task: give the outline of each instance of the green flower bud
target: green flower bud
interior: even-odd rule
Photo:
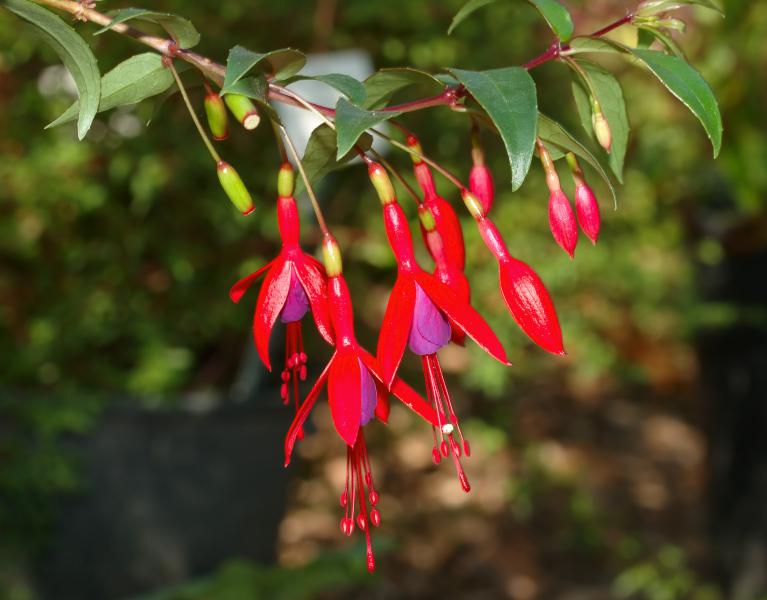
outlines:
[[[602,112],[597,112],[592,115],[592,123],[595,135],[599,143],[608,154],[610,152],[612,143],[612,134],[611,129],[607,120]]]
[[[212,91],[205,96],[204,105],[209,127],[214,140],[219,141],[225,140],[229,136],[226,108],[224,102],[219,94]]]
[[[396,201],[396,195],[389,177],[384,168],[379,163],[371,162],[368,168],[369,176],[379,197],[380,202],[385,205]]]
[[[222,187],[229,198],[239,211],[240,210],[245,216],[254,211],[254,204],[251,196],[235,169],[230,165],[222,160],[217,163],[217,174]]]
[[[260,124],[260,116],[255,104],[247,97],[239,94],[230,94],[224,95],[224,101],[234,116],[243,126],[246,130],[253,130]]]
[[[295,178],[292,166],[289,162],[285,162],[281,167],[278,174],[278,195],[281,197],[292,197],[294,192],[295,182]]]
[[[338,244],[331,234],[326,234],[322,244],[322,248],[323,262],[325,267],[326,273],[328,277],[335,277],[341,275],[343,271],[341,253]]]

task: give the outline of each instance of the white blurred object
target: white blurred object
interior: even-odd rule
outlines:
[[[306,65],[300,74],[308,76],[336,73],[348,75],[362,81],[374,72],[374,66],[370,54],[361,50],[347,50],[335,52],[308,55]],[[305,109],[281,103],[275,103],[276,110],[301,156],[303,156],[312,131],[323,122],[318,116]],[[334,88],[321,82],[308,80],[296,82],[287,87],[314,103],[334,108],[338,99],[343,95]],[[383,154],[387,148],[383,140],[375,139],[373,145],[375,149]],[[386,132],[385,123],[380,128]]]

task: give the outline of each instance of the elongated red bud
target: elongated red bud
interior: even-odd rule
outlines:
[[[571,169],[575,185],[575,198],[577,218],[581,228],[585,235],[591,240],[593,244],[597,243],[601,227],[601,217],[598,202],[590,186],[586,183],[585,178],[575,155],[570,152],[566,157]]]
[[[204,105],[208,123],[213,139],[217,141],[225,140],[229,136],[227,113],[226,106],[220,95],[210,90],[206,95],[204,99]]]
[[[220,183],[225,192],[233,204],[245,215],[252,213],[255,207],[251,196],[241,179],[239,175],[233,167],[224,161],[217,162],[217,172]]]
[[[601,110],[592,114],[592,123],[594,132],[598,142],[608,154],[611,150],[612,140],[612,133],[608,122]]]
[[[437,195],[436,189],[432,173],[430,167],[419,155],[423,154],[422,148],[417,138],[413,134],[407,136],[407,144],[416,154],[410,154],[414,167],[414,172],[418,184],[421,189],[425,200]]]
[[[550,193],[549,204],[549,222],[551,231],[556,242],[561,247],[573,258],[578,239],[578,231],[575,216],[569,201],[567,197],[561,189]]]
[[[229,93],[224,96],[225,103],[235,117],[243,126],[247,130],[253,130],[260,124],[260,116],[255,104],[248,97],[238,94]]]
[[[491,172],[487,166],[483,164],[475,164],[471,170],[469,180],[469,189],[479,200],[482,205],[484,214],[488,214],[492,206],[494,198],[494,182]]]

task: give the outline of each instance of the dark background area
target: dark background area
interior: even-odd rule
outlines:
[[[501,141],[483,137],[498,187],[494,216],[514,254],[537,269],[556,299],[569,357],[558,360],[533,347],[511,321],[497,291],[495,266],[471,225],[465,229],[472,296],[507,348],[515,367],[503,370],[472,347],[445,349],[441,358],[473,452],[465,464],[473,490],[463,495],[451,469],[431,466],[429,430],[396,405],[389,426],[371,426],[368,438],[384,519],[374,538],[379,571],[366,574],[361,536],[345,539],[338,527],[345,454],[322,402],[289,470],[282,469],[282,437],[291,417],[249,346],[254,293],[235,306],[226,297],[230,284],[271,258],[278,247],[273,202],[279,158],[267,126],[248,134],[237,129],[221,148],[257,196],[258,214],[240,220],[219,189],[209,159],[177,97],[100,115],[85,143],[77,143],[73,126],[42,131],[73,99],[55,55],[6,12],[0,18],[0,599],[49,599],[430,598],[757,600],[767,597],[767,408],[767,278],[767,137],[767,4],[726,0],[726,20],[704,10],[684,10],[689,30],[679,41],[719,96],[725,124],[725,144],[716,163],[696,120],[646,72],[620,61],[606,60],[623,84],[633,130],[617,212],[611,209],[605,188],[591,177],[602,202],[603,234],[595,249],[582,240],[573,263],[550,240],[543,175],[535,165],[524,188],[512,195]],[[164,0],[153,7],[189,16],[204,36],[198,50],[221,61],[236,43],[261,51],[292,45],[308,52],[359,48],[369,53],[376,67],[409,65],[433,71],[449,66],[478,69],[522,63],[546,48],[551,37],[535,11],[522,2],[499,3],[481,10],[449,37],[444,33],[462,0],[224,2]],[[358,166],[328,177],[318,191],[344,254],[361,341],[373,348],[394,273],[375,198]],[[440,107],[406,117],[428,152],[465,179],[470,165],[467,121]],[[541,107],[581,135],[566,68],[552,63],[534,71]],[[622,15],[632,2],[567,2],[579,31],[589,31]],[[115,35],[90,36],[94,25],[77,25],[94,48],[102,73],[142,48]],[[328,357],[328,347],[309,334],[310,378]],[[306,214],[303,245],[315,249],[319,234]],[[417,361],[405,362],[405,378],[419,382]],[[408,156],[391,153],[390,160],[408,170]],[[440,190],[457,205],[459,198],[440,180]]]

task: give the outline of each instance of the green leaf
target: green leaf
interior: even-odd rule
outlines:
[[[537,104],[537,97],[535,84],[528,72],[519,66],[480,72],[451,69],[452,74],[464,85],[493,121],[505,145],[511,166],[512,179],[512,190],[516,190],[522,185],[529,169],[534,151],[536,138]]]
[[[336,157],[337,139],[336,131],[332,129],[326,124],[322,124],[313,131],[309,139],[302,161],[307,177],[312,184],[316,183],[329,173],[342,167],[348,162],[356,157],[357,153],[352,149],[338,161]],[[373,142],[371,134],[364,133],[358,143],[364,151],[369,150]],[[296,196],[305,189],[303,178],[299,176],[296,179]]]
[[[151,52],[134,56],[124,61],[104,75],[101,81],[101,94],[97,112],[102,112],[118,106],[128,105],[137,103],[147,98],[160,94],[170,88],[174,83],[174,78],[168,69],[163,66],[161,55]],[[72,104],[64,113],[46,127],[53,127],[74,120],[79,112],[79,101]]]
[[[200,41],[200,34],[189,20],[174,14],[138,8],[127,8],[107,13],[112,19],[111,23],[95,32],[94,35],[99,35],[107,31],[116,25],[133,19],[137,19],[158,24],[174,39],[180,48],[184,49],[194,47]]]
[[[294,49],[286,48],[264,53],[257,53],[240,46],[235,46],[229,52],[222,94],[229,93],[234,85],[256,67],[265,67],[267,72],[273,76],[275,80],[280,80],[290,78],[301,70],[307,61],[304,54]]]
[[[673,11],[688,5],[698,5],[715,11],[724,16],[724,11],[712,0],[652,0],[649,2],[645,2],[637,13],[638,16],[646,16]]]
[[[352,102],[356,104],[362,104],[366,97],[366,91],[364,85],[354,77],[344,74],[331,73],[323,75],[307,76],[298,75],[284,81],[285,86],[297,81],[307,80],[318,81],[326,84],[342,93]]]
[[[572,37],[574,30],[574,25],[571,16],[565,7],[555,0],[528,0],[542,15],[552,30],[562,42],[566,42]]]
[[[335,121],[338,145],[336,158],[340,159],[351,150],[360,136],[369,129],[385,121],[400,115],[401,113],[393,111],[386,112],[378,111],[368,111],[352,104],[343,98],[339,98],[336,107]]]
[[[612,194],[614,205],[617,205],[617,198],[614,186],[605,170],[591,152],[571,135],[563,126],[540,112],[538,120],[538,135],[546,144],[554,160],[562,158],[567,152],[571,152],[584,160],[604,179]]]
[[[577,37],[568,44],[569,49],[561,54],[567,56],[585,53],[605,53],[620,54],[626,52],[625,47],[619,46],[613,42],[603,38]]]
[[[56,15],[28,0],[4,0],[3,5],[12,12],[37,28],[43,38],[57,53],[75,81],[79,96],[78,137],[82,141],[90,127],[98,109],[101,81],[96,59],[85,41],[67,24]]]
[[[468,17],[477,10],[489,4],[496,2],[496,0],[469,0],[455,15],[447,31],[449,36],[455,28]]]
[[[684,60],[686,60],[683,52],[677,43],[673,39],[671,36],[660,30],[650,27],[640,27],[638,31],[638,38],[643,44],[638,43],[638,47],[643,48],[649,48],[652,42],[657,39],[662,45],[675,55]],[[650,39],[650,43],[647,43],[647,35]]]
[[[589,79],[597,99],[608,122],[612,133],[612,145],[608,162],[619,182],[623,183],[623,167],[630,129],[622,89],[619,83],[611,73],[600,66],[584,60],[578,60],[578,64]],[[573,92],[581,123],[588,134],[593,138],[592,113],[589,97],[589,93],[582,81],[578,78],[573,83]]]
[[[366,100],[363,106],[367,109],[376,109],[385,106],[395,93],[411,85],[421,85],[439,91],[444,89],[445,84],[436,77],[424,71],[411,68],[391,68],[380,70],[369,77],[364,83],[366,91]]]
[[[711,88],[699,73],[683,59],[660,52],[646,49],[635,48],[630,51],[650,69],[667,88],[675,96],[692,111],[695,116],[699,119],[712,143],[714,158],[718,155],[721,148],[723,130],[721,116],[717,101]]]

